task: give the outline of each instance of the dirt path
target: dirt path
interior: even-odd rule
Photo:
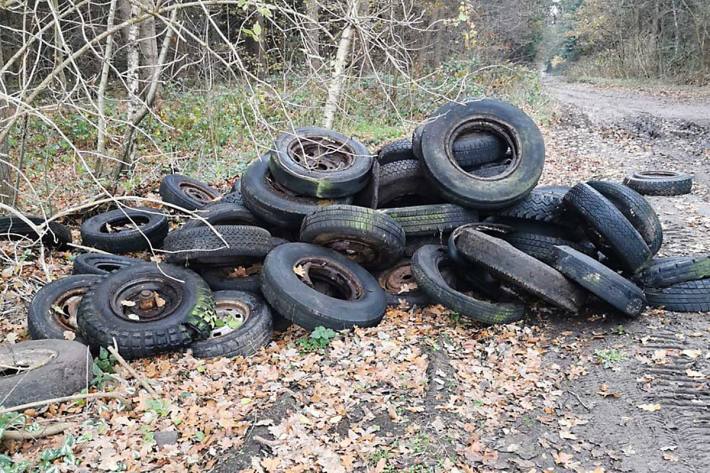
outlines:
[[[710,125],[710,97],[689,97],[670,91],[666,91],[662,94],[655,94],[647,92],[638,92],[627,89],[609,88],[603,88],[588,84],[568,82],[558,76],[545,75],[542,80],[548,93],[564,104],[572,105],[584,113],[595,123],[601,123],[636,116],[649,116],[662,119],[673,120],[684,120],[705,126]]]
[[[710,322],[707,314],[677,314],[659,310],[648,310],[644,316],[631,322],[609,315],[599,317],[598,313],[576,323],[566,323],[552,318],[548,329],[562,336],[574,354],[550,352],[549,363],[581,363],[584,374],[562,386],[567,391],[566,404],[557,407],[571,409],[579,422],[570,432],[575,439],[555,439],[560,448],[570,449],[581,466],[602,458],[608,470],[643,472],[700,472],[710,470],[710,394],[708,390]],[[547,142],[553,158],[568,164],[580,163],[579,179],[592,177],[618,180],[634,169],[671,169],[695,174],[695,186],[691,195],[669,198],[649,197],[661,219],[666,239],[660,255],[681,255],[709,251],[710,211],[710,99],[683,99],[617,90],[602,89],[548,78],[545,82],[548,92],[562,103],[561,123],[550,130]],[[550,435],[549,429],[542,428],[533,434],[541,438]],[[617,359],[606,363],[592,363],[604,357]]]

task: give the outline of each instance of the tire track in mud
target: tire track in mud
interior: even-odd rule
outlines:
[[[661,405],[660,415],[644,414],[645,422],[675,433],[676,444],[667,446],[677,448],[665,452],[666,459],[678,462],[678,467],[685,466],[688,471],[701,473],[710,468],[710,401],[710,387],[706,376],[702,376],[710,363],[704,358],[707,348],[706,336],[690,337],[671,329],[664,329],[645,338],[642,347],[646,355],[650,357],[666,354],[664,363],[644,366],[641,380],[646,381],[649,388],[644,398],[648,403],[657,403]],[[699,350],[700,354],[695,358],[684,354],[695,355]]]

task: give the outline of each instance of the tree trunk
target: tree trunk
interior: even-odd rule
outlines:
[[[344,29],[339,43],[336,55],[332,79],[328,89],[328,97],[324,109],[323,127],[327,128],[332,128],[334,120],[334,116],[337,109],[345,77],[345,71],[352,41],[353,33],[353,22],[356,21],[359,9],[359,0],[352,0],[347,18],[347,24]]]
[[[141,55],[140,81],[141,79],[140,90],[141,96],[145,97],[156,68],[158,67],[158,49],[157,36],[154,17],[152,17],[140,23],[140,38],[139,43]],[[152,0],[145,0],[142,2],[147,10],[156,8]]]
[[[3,139],[0,143],[0,203],[7,204],[12,201],[10,180],[11,178],[10,167],[6,161],[9,159],[9,142],[7,139]],[[3,99],[0,99],[0,130],[5,124],[5,120],[9,115],[9,105],[7,101]],[[0,36],[0,66],[5,65],[4,57],[3,42]]]
[[[105,97],[112,55],[113,45],[113,35],[109,35],[106,40],[106,45],[104,51],[102,69],[101,73],[97,100],[98,114],[97,147],[97,157],[95,165],[95,171],[99,176],[103,170],[103,157],[105,153],[106,139]],[[117,0],[111,0],[107,22],[107,29],[113,28]]]
[[[306,56],[306,64],[311,71],[318,71],[322,65],[322,59],[320,53],[320,45],[319,18],[320,8],[318,0],[306,0],[306,15],[309,20],[305,28]]]
[[[64,47],[64,42],[62,37],[61,26],[58,16],[59,8],[58,0],[49,0],[50,5],[55,22],[54,31],[54,64],[55,66],[62,63],[64,59],[63,51]],[[66,77],[64,69],[61,69],[58,75],[58,79],[62,88],[65,89],[67,84]]]

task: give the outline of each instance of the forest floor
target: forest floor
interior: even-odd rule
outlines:
[[[70,448],[85,471],[300,471],[445,472],[455,471],[706,472],[710,463],[710,321],[708,314],[680,314],[651,308],[635,321],[622,317],[594,302],[581,316],[571,317],[544,306],[533,307],[527,320],[505,326],[481,327],[437,306],[416,310],[390,309],[381,326],[340,334],[321,350],[302,343],[305,332],[295,326],[275,337],[274,343],[252,358],[198,360],[184,353],[131,362],[163,398],[153,401],[134,379],[118,367],[119,387],[136,393],[136,402],[126,407],[115,401],[93,401],[85,405],[69,404],[27,414],[31,420],[68,420],[77,443]],[[631,170],[657,168],[693,172],[697,179],[691,195],[648,198],[661,217],[665,236],[661,256],[709,252],[710,236],[710,99],[679,94],[631,91],[546,79],[545,88],[559,104],[553,122],[543,128],[548,153],[542,184],[572,184],[591,178],[619,180]],[[4,342],[26,338],[24,304],[31,279],[12,277],[4,294],[2,330]],[[62,445],[61,435],[51,439],[4,444],[13,459],[33,458],[45,448]],[[58,256],[49,263],[68,268],[68,256]],[[74,470],[58,459],[59,470]]]

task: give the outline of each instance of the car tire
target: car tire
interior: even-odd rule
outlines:
[[[477,299],[459,291],[450,285],[442,273],[443,267],[454,265],[449,258],[445,247],[437,245],[425,245],[418,249],[412,259],[412,271],[417,282],[419,288],[431,298],[432,303],[441,304],[466,317],[487,325],[516,322],[525,316],[525,305],[509,303],[493,303]]]
[[[262,272],[262,292],[265,298],[277,313],[309,331],[321,326],[337,330],[359,327],[369,327],[378,325],[384,315],[386,304],[385,294],[375,278],[363,268],[335,251],[306,243],[291,243],[278,246],[266,257]],[[301,279],[295,271],[304,271],[310,281],[314,279],[331,284],[340,295],[339,299],[319,292]]]
[[[0,218],[0,239],[6,239],[15,240],[25,238],[36,240],[40,238],[36,231],[22,220],[16,216],[4,216]],[[66,248],[67,244],[72,243],[72,237],[70,229],[66,226],[55,222],[50,222],[47,231],[42,235],[41,240],[44,245],[61,249]],[[25,218],[38,227],[42,225],[47,221],[41,217],[25,216]]]
[[[182,264],[199,266],[212,265],[226,266],[252,262],[263,259],[272,247],[272,237],[268,231],[260,227],[240,225],[216,225],[212,227],[199,227],[178,229],[167,235],[162,248],[169,253],[166,257],[167,262],[174,264]]]
[[[18,366],[26,369],[13,374],[5,367],[0,376],[0,397],[3,407],[10,408],[24,404],[69,396],[87,388],[91,378],[92,357],[87,346],[74,341],[60,340],[34,340],[11,344],[0,345],[0,364],[7,367]],[[35,367],[27,370],[28,365]]]
[[[95,350],[116,344],[118,351],[124,358],[131,359],[152,356],[188,347],[196,339],[205,339],[211,331],[209,324],[216,317],[214,300],[209,286],[195,273],[184,268],[166,264],[159,265],[148,263],[125,268],[120,271],[103,276],[102,280],[92,285],[80,303],[77,316],[78,333]],[[141,310],[138,300],[146,290],[153,294],[150,306]],[[155,293],[161,298],[156,300]]]
[[[693,181],[693,176],[688,174],[671,171],[639,171],[625,177],[623,183],[640,194],[644,195],[661,196],[671,196],[687,194],[691,192]]]
[[[545,157],[545,150],[543,138],[535,123],[522,111],[507,103],[490,99],[483,99],[453,107],[444,115],[426,125],[421,139],[422,163],[426,175],[451,202],[476,209],[487,210],[508,207],[525,197],[536,185],[541,175]],[[513,151],[513,162],[507,171],[492,178],[477,177],[463,170],[456,162],[451,152],[452,144],[456,138],[467,131],[484,131],[493,132],[506,141]]]
[[[121,208],[96,215],[84,221],[81,226],[82,243],[86,246],[116,254],[159,248],[168,232],[168,221],[166,216],[158,210],[144,207],[142,208]],[[113,227],[128,227],[114,232]]]
[[[159,192],[163,201],[174,205],[182,209],[189,211],[199,209],[210,203],[214,202],[223,197],[219,191],[196,179],[177,174],[171,174],[163,177],[161,181]]]
[[[80,301],[92,285],[102,278],[94,274],[83,274],[65,277],[47,284],[40,289],[34,296],[28,308],[28,314],[27,325],[31,338],[35,340],[46,339],[57,339],[61,340],[70,339],[84,343],[79,337],[73,338],[67,338],[68,333],[76,334],[77,330],[76,321],[76,315]]]
[[[592,258],[572,248],[560,245],[557,249],[555,268],[567,277],[616,309],[630,316],[635,317],[639,316],[646,306],[646,299],[642,290],[625,278]]]
[[[290,132],[279,134],[274,143],[274,149],[270,152],[269,167],[272,176],[283,186],[298,194],[327,199],[352,196],[362,189],[368,182],[374,158],[364,145],[356,140],[329,129],[310,127],[302,127]],[[312,154],[318,155],[314,160]]]

